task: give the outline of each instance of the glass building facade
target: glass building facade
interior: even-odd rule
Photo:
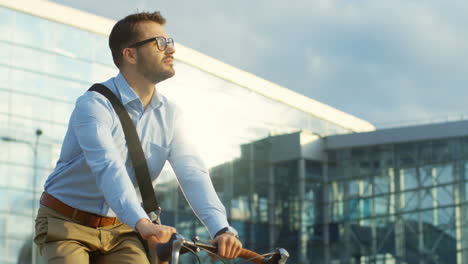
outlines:
[[[468,263],[466,190],[467,186],[467,175],[468,132],[452,137],[435,137],[431,139],[383,144],[377,144],[328,149],[328,174],[325,182],[327,197],[322,206],[324,211],[329,214],[324,218],[323,224],[335,227],[334,241],[326,249],[332,263],[440,263],[455,264]],[[439,127],[454,131],[448,124]]]
[[[247,247],[260,251],[268,251],[280,246],[292,251],[291,263],[338,264],[395,264],[430,264],[434,263],[455,264],[468,263],[467,216],[468,164],[468,122],[464,121],[459,135],[435,135],[441,130],[455,131],[454,123],[419,127],[427,134],[421,137],[415,129],[405,128],[359,134],[329,136],[321,139],[323,156],[319,158],[307,149],[307,144],[301,143],[301,132],[266,138],[242,146],[242,157],[211,169],[214,183],[230,213],[230,220],[239,230]],[[408,141],[404,139],[389,139],[388,135],[402,135],[419,138]],[[372,142],[360,142],[363,138],[378,138]],[[390,132],[382,136],[381,132]]]
[[[107,33],[91,30],[64,22],[42,15],[33,14],[38,10],[57,10],[58,5],[34,7],[47,4],[44,0],[37,4],[17,4],[23,7],[11,7],[9,3],[0,1],[0,204],[0,263],[31,263],[31,237],[34,224],[33,220],[45,179],[54,168],[75,100],[93,83],[106,80],[117,74],[107,44]],[[191,134],[207,164],[218,177],[215,183],[223,200],[236,196],[227,206],[233,224],[249,236],[246,244],[264,249],[270,247],[271,243],[258,244],[265,233],[256,233],[254,229],[244,229],[250,222],[263,225],[271,218],[265,218],[264,208],[268,203],[268,186],[254,196],[242,194],[249,180],[239,177],[248,171],[253,178],[254,171],[263,171],[262,167],[238,169],[235,164],[246,164],[242,145],[273,135],[283,134],[301,130],[327,135],[354,132],[351,128],[312,114],[293,105],[264,95],[219,74],[207,71],[197,65],[176,57],[176,76],[158,86],[158,91],[173,99],[185,112],[191,123]],[[198,234],[206,237],[207,232],[194,216],[181,193],[173,191],[177,184],[171,168],[167,166],[160,177],[157,193],[164,206],[163,222],[174,225],[184,234]],[[277,194],[278,210],[273,212],[278,220],[273,224],[282,228],[291,225],[296,225],[297,211],[280,208],[298,201],[287,193]],[[284,168],[275,168],[286,179],[291,172],[286,163]],[[226,170],[225,164],[231,164],[235,171]],[[282,232],[279,228],[277,233],[268,234],[274,236]],[[282,218],[283,214],[289,214],[288,219]],[[266,180],[257,178],[259,184]]]

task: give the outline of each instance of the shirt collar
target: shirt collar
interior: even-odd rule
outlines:
[[[121,100],[123,105],[126,105],[132,102],[138,100],[139,102],[139,97],[137,96],[135,92],[128,83],[123,75],[119,72],[115,79],[115,83],[117,87],[117,89],[120,94]],[[158,108],[162,105],[162,101],[159,94],[158,94],[156,90],[149,104],[149,107],[153,109]]]
[[[149,104],[149,107],[151,107],[151,109],[155,109],[161,107],[162,105],[162,101],[159,94],[155,88],[155,91],[151,100]]]
[[[119,72],[115,79],[115,84],[120,95],[121,99],[123,105],[126,105],[131,102],[139,99],[135,92],[134,91],[130,86],[123,75]]]

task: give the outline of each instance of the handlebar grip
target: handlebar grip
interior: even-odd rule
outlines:
[[[172,251],[172,247],[173,243],[176,239],[176,233],[174,233],[171,237],[168,242],[164,243],[159,243],[156,241],[157,242],[152,245],[156,245],[156,253],[158,258],[162,261],[168,261],[171,257]],[[149,238],[148,241],[150,244],[151,246],[151,242]],[[149,248],[155,248],[153,247],[149,246],[151,247]]]
[[[274,254],[268,257],[265,257],[259,254],[244,248],[245,249],[242,249],[238,257],[256,264],[273,264],[286,263],[286,259],[290,256],[289,255],[284,249],[278,249],[278,251]],[[284,254],[284,258],[283,260],[283,256]]]
[[[238,257],[244,259],[244,260],[248,260],[256,264],[262,264],[264,259],[264,257],[254,252],[247,249],[243,248],[240,253]],[[255,259],[252,259],[253,258]],[[249,260],[250,259],[252,260]]]

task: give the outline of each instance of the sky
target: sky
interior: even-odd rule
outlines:
[[[150,11],[159,10],[167,19],[166,30],[177,42],[234,66],[370,122],[380,128],[453,120],[468,119],[468,88],[468,5],[468,1],[446,0],[398,0],[386,1],[364,0],[240,0],[236,1],[206,0],[189,1],[119,0],[53,0],[62,4],[116,20],[136,11]]]

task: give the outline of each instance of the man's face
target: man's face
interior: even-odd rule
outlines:
[[[141,74],[149,81],[155,84],[174,76],[175,72],[173,65],[173,55],[176,50],[172,47],[167,46],[165,50],[161,51],[158,47],[157,41],[152,41],[136,48],[137,60],[137,71]],[[155,22],[149,21],[139,23],[138,28],[140,35],[140,41],[159,36],[166,38],[168,38],[163,26]]]

